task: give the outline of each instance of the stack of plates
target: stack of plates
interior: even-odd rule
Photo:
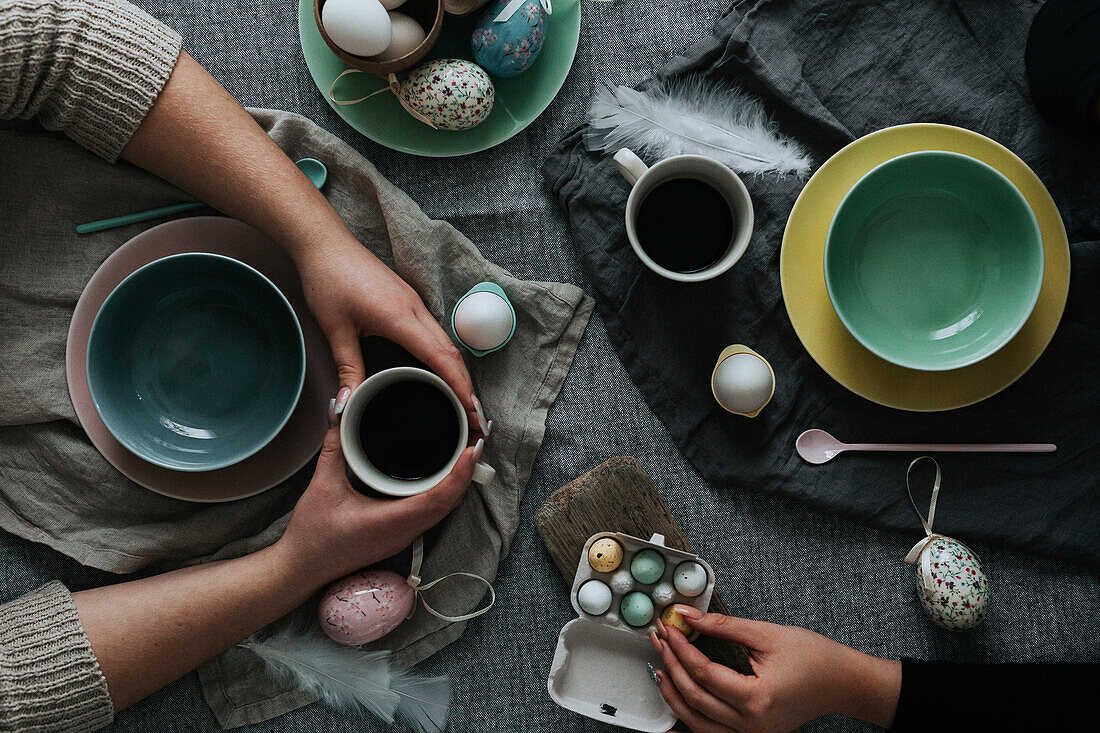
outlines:
[[[318,451],[327,429],[328,402],[339,386],[328,343],[308,310],[295,266],[276,244],[242,222],[220,217],[195,217],[166,223],[143,232],[111,254],[88,282],[76,306],[68,334],[66,365],[69,392],[78,418],[94,446],[122,473],[142,486],[169,497],[198,502],[218,502],[248,497],[279,484],[302,468]],[[306,369],[299,402],[279,433],[257,452],[243,460],[215,470],[199,471],[174,470],[146,461],[126,448],[108,429],[96,409],[89,389],[86,365],[89,338],[95,318],[107,298],[123,280],[143,266],[167,256],[193,252],[220,254],[247,264],[268,278],[284,294],[300,324],[305,347]]]
[[[1032,366],[1049,343],[1060,320],[1068,293],[1070,261],[1067,236],[1056,206],[1040,180],[1023,161],[998,143],[968,130],[939,124],[910,124],[885,129],[859,139],[835,154],[810,179],[793,207],[784,235],[780,260],[781,282],[785,304],[795,331],[812,358],[839,383],[855,393],[878,404],[911,411],[938,411],[958,408],[986,399],[1010,385]],[[1042,280],[1035,303],[1023,325],[1005,345],[980,353],[976,361],[953,369],[947,361],[937,368],[911,368],[879,356],[855,338],[835,311],[826,282],[824,262],[827,237],[837,209],[856,183],[879,165],[904,155],[923,151],[945,151],[964,155],[988,165],[1005,177],[1024,198],[1038,225],[1043,251]]]

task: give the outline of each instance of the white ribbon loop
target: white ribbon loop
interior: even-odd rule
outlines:
[[[916,543],[905,557],[905,562],[912,564],[921,561],[921,573],[924,586],[927,590],[932,590],[934,586],[931,570],[931,556],[925,552],[934,539],[943,536],[934,533],[932,529],[941,481],[941,470],[939,464],[932,458],[928,456],[922,456],[913,460],[909,465],[906,476],[907,492],[911,502],[921,521],[926,536]],[[921,513],[914,500],[910,483],[910,475],[913,468],[917,463],[925,459],[931,460],[935,466],[936,472],[932,490],[930,505],[927,519]]]
[[[491,583],[482,577],[473,573],[461,572],[452,573],[422,585],[422,580],[419,575],[423,560],[424,551],[423,546],[423,536],[414,540],[411,568],[407,581],[425,608],[432,615],[447,622],[457,622],[472,619],[487,613],[495,603],[495,591]],[[457,576],[463,576],[478,580],[485,584],[490,594],[490,600],[487,606],[467,614],[453,616],[442,614],[431,607],[424,597],[423,592],[448,579]],[[415,600],[406,618],[411,618],[415,612],[416,606]]]
[[[329,98],[333,103],[339,106],[345,106],[357,104],[386,91],[391,91],[405,110],[416,119],[434,129],[438,129],[427,117],[411,107],[404,99],[401,94],[401,85],[395,73],[388,74],[388,86],[359,98],[351,100],[338,100],[335,96],[335,88],[340,79],[348,75],[366,73],[357,69],[348,68],[339,74],[330,85]]]
[[[494,23],[503,23],[510,19],[528,0],[511,0],[493,20]],[[540,0],[540,4],[545,12],[549,15],[552,14],[552,7],[551,0]]]

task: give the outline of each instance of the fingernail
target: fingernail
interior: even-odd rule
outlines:
[[[473,460],[476,464],[481,459],[484,449],[485,442],[484,438],[479,438],[474,448],[473,456]]]
[[[664,623],[659,616],[656,620],[656,624],[658,628],[660,636],[664,638],[668,637]]]
[[[333,408],[334,414],[338,416],[342,413],[351,394],[351,389],[347,387],[343,387],[338,393],[334,401]]]
[[[491,433],[493,428],[493,424],[494,424],[492,420],[488,420],[487,426],[484,434],[487,438]]]
[[[473,400],[478,419],[480,429],[483,435],[488,435],[490,429],[480,400],[474,394]]]
[[[651,642],[656,651],[660,652],[660,646],[659,641],[656,634],[653,630],[650,630],[649,634]]]
[[[336,427],[338,424],[338,419],[334,409],[336,400],[334,398],[329,400],[329,407],[327,413],[327,423],[330,428]]]
[[[704,612],[694,607],[681,604],[675,604],[674,609],[685,618],[695,620],[699,620],[703,618]]]
[[[657,672],[651,663],[646,662],[646,668],[651,678],[656,685],[660,686],[660,678]]]

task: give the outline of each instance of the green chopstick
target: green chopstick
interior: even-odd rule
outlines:
[[[207,206],[204,202],[188,202],[184,203],[171,205],[149,210],[78,225],[75,230],[79,234],[85,234],[123,226],[148,220],[178,214],[203,208]]]

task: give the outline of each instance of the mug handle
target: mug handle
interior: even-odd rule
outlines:
[[[634,152],[627,148],[620,148],[613,157],[614,162],[622,176],[633,186],[650,169]]]
[[[484,485],[492,481],[496,477],[496,472],[494,468],[486,463],[479,462],[475,465],[472,477],[473,482]]]

